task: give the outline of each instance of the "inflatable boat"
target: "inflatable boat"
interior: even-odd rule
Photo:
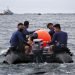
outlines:
[[[38,34],[37,39],[34,39],[33,42],[32,47],[29,53],[21,52],[22,51],[22,47],[21,49],[15,49],[9,48],[7,52],[6,53],[5,58],[3,62],[6,63],[10,64],[25,63],[45,63],[43,62],[52,63],[72,63],[73,62],[72,58],[72,54],[68,48],[64,47],[60,48],[54,47],[52,51],[48,50],[50,49],[50,46],[46,45],[48,44],[46,43],[51,41],[51,37],[47,31],[43,29],[37,31],[36,32],[34,32]]]
[[[10,49],[10,52],[9,49],[7,55],[5,55],[5,58],[3,62],[6,63],[11,64],[24,63],[45,63],[43,62],[52,63],[72,63],[73,62],[71,53],[67,50],[69,48],[64,48],[56,49],[57,52],[53,53],[55,52],[49,52],[48,49],[49,51],[49,46],[47,46],[43,47],[42,44],[42,40],[40,39],[36,39],[32,42],[34,42],[32,46],[32,48],[31,53],[27,54],[26,54],[19,52],[18,53],[15,49],[14,51]]]

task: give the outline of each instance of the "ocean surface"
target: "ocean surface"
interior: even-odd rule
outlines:
[[[22,64],[12,65],[14,64],[9,65],[3,64],[1,63],[3,59],[1,56],[2,53],[7,50],[10,46],[9,41],[12,34],[17,28],[17,24],[20,22],[22,22],[22,23],[26,20],[28,20],[30,23],[29,31],[30,29],[30,31],[38,29],[43,28],[47,30],[49,29],[46,28],[46,24],[50,22],[55,24],[57,23],[61,24],[62,30],[67,32],[68,34],[68,46],[73,54],[74,54],[73,59],[75,61],[75,14],[44,14],[40,15],[34,14],[24,14],[22,15],[0,15],[0,75],[75,75],[75,62],[73,63],[56,64],[50,63],[50,64],[45,62],[45,63],[36,64],[34,63]]]

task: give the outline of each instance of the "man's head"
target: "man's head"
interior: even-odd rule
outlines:
[[[48,23],[47,26],[47,28],[52,29],[53,27],[53,23]]]
[[[24,24],[23,23],[19,23],[17,26],[18,30],[22,31],[24,28]]]
[[[25,21],[24,24],[25,28],[28,28],[29,26],[29,21]]]
[[[61,31],[61,29],[60,24],[56,24],[52,27],[54,27],[54,31],[57,32]]]

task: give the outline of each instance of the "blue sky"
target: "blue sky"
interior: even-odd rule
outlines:
[[[11,10],[16,13],[40,13],[38,12],[43,13],[75,13],[75,0],[0,0],[0,11],[2,11],[8,8]]]

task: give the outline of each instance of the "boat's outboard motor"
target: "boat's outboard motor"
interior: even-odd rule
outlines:
[[[33,40],[32,51],[34,55],[34,62],[42,62],[43,58],[42,60],[43,47],[43,43],[42,39],[35,39]]]

